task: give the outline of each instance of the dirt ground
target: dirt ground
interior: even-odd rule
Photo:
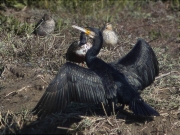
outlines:
[[[143,12],[135,12],[123,10],[118,14],[120,19],[114,21],[113,25],[116,32],[119,36],[119,43],[111,53],[110,57],[108,53],[100,57],[106,61],[113,61],[126,54],[133,47],[138,37],[144,38],[153,48],[158,58],[160,69],[160,73],[153,84],[144,90],[142,94],[143,98],[160,113],[159,117],[148,118],[138,117],[131,114],[127,107],[125,111],[118,112],[114,117],[114,115],[106,117],[103,110],[100,106],[74,103],[69,106],[60,114],[54,114],[41,120],[29,113],[35,106],[46,89],[49,83],[54,77],[61,65],[66,62],[64,55],[69,43],[75,39],[71,38],[69,39],[66,37],[62,38],[57,36],[54,40],[53,50],[58,50],[55,54],[50,52],[52,48],[50,48],[49,55],[47,50],[45,57],[52,63],[46,63],[46,59],[39,61],[41,57],[37,55],[32,63],[30,62],[16,62],[16,58],[13,61],[3,60],[1,64],[5,67],[0,77],[0,128],[1,134],[15,133],[24,134],[46,133],[65,134],[112,134],[135,135],[178,135],[180,132],[180,20],[179,22],[180,12],[169,9],[168,5],[155,4],[155,5],[144,9]],[[42,39],[37,39],[36,37],[32,37],[28,43],[33,43],[37,42],[41,44],[45,40],[52,40],[52,37],[46,37]],[[27,20],[28,16],[19,16],[19,12],[26,14],[31,11],[20,11],[17,13],[14,10],[14,17],[16,17],[20,20]],[[62,35],[72,36],[67,29]],[[64,50],[55,46],[59,43],[63,45]],[[97,27],[101,26],[101,22],[94,22],[93,26],[97,23]],[[5,12],[7,14],[12,13],[12,9]],[[91,21],[87,23],[91,26]],[[1,36],[1,41],[5,39]],[[52,58],[54,54],[57,58]],[[19,59],[17,55],[17,60]]]

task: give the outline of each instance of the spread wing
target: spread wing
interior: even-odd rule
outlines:
[[[36,106],[32,111],[33,114],[37,114],[39,117],[43,117],[47,115],[52,113],[59,112],[71,102],[92,103],[97,103],[102,102],[106,104],[107,101],[106,101],[104,88],[102,82],[100,78],[96,73],[89,69],[81,67],[75,64],[67,62],[67,63],[63,65],[56,76],[49,85],[44,94]]]
[[[153,50],[147,42],[146,42],[142,39],[138,39],[138,40],[133,49],[126,55],[117,61],[118,62],[110,63],[110,64],[119,71],[125,75],[130,85],[131,85],[137,90],[142,90],[146,87],[150,85],[154,80],[156,76],[157,76],[159,72],[159,68],[157,59]]]

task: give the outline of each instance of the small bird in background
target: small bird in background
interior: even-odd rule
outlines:
[[[55,28],[55,22],[53,18],[49,15],[48,14],[44,14],[44,15],[40,21],[39,19],[39,21],[36,25],[34,30],[33,33],[40,36],[45,36],[53,32]]]
[[[112,24],[108,23],[106,23],[103,30],[102,35],[103,33],[103,46],[109,48],[110,49],[115,46],[118,42],[118,37],[115,32],[114,32],[112,28]]]

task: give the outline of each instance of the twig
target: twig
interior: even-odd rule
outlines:
[[[108,124],[109,124],[113,127],[114,126],[109,120],[108,118],[107,120]]]
[[[26,86],[16,91],[13,91],[7,94],[4,98],[5,98],[11,95],[12,94],[16,94],[26,89],[27,88],[32,87],[30,86]]]
[[[101,102],[103,109],[107,119],[107,121],[111,126],[115,126],[109,121],[107,114],[103,103]]]
[[[113,114],[115,117],[115,111],[114,106],[114,102],[112,102]]]
[[[31,33],[32,35],[33,33],[33,32],[39,28],[44,21],[45,20],[41,19],[41,22],[35,27]]]
[[[148,40],[148,44],[154,41],[160,37],[157,37],[153,39],[149,41]]]
[[[48,50],[52,49],[53,45],[54,45],[55,37],[56,36],[52,35],[53,36],[53,40],[50,47],[49,47],[47,51],[50,51]]]
[[[102,122],[100,122],[92,128],[94,130],[98,125],[98,127],[102,127],[102,125],[106,122],[104,121]],[[104,117],[104,119],[105,119],[105,118]]]
[[[144,129],[148,128],[146,127],[148,126],[144,127],[138,132],[142,132]]]
[[[94,121],[101,121],[106,119],[104,118],[99,118]]]
[[[103,127],[106,131],[110,131],[110,129],[108,127],[104,126]]]
[[[2,121],[3,118],[0,110],[0,122],[1,128],[3,126],[4,128],[5,126]]]
[[[72,131],[75,129],[64,127],[60,127],[60,126],[56,128],[61,129]]]
[[[45,77],[41,75],[37,75],[37,77],[41,79],[44,83],[48,84],[43,78]]]
[[[107,116],[108,118],[107,113],[105,109],[104,104],[101,102],[104,112],[106,116],[106,118]]]
[[[166,76],[171,74],[172,73],[180,73],[177,71],[171,71],[171,72],[163,74],[155,78],[156,79],[158,79]]]

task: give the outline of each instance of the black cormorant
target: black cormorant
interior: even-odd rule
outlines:
[[[69,47],[66,53],[66,60],[77,63],[82,63],[82,65],[85,61],[85,56],[87,52],[92,46],[93,45],[89,42],[87,42],[87,37],[85,33],[83,32],[81,32],[80,39],[79,41],[74,41]]]
[[[67,50],[66,55],[66,60],[71,61],[69,62],[82,63],[82,65],[84,64],[85,60],[85,56],[88,50],[92,47],[92,43],[88,40],[87,35],[83,32],[81,32],[80,39],[79,41],[75,41],[71,44]],[[105,50],[101,49],[102,53],[101,51],[98,55],[98,57],[102,56],[105,53],[107,53],[107,50]]]
[[[157,116],[160,114],[147,104],[140,96],[138,90],[142,90],[153,82],[159,71],[158,62],[154,53],[151,47],[143,39],[139,39],[132,50],[125,56],[121,58],[116,62],[111,63],[107,63],[100,59],[96,57],[102,47],[103,41],[102,33],[98,29],[94,28],[82,29],[85,33],[93,37],[93,45],[87,52],[85,58],[86,63],[89,68],[85,68],[69,62],[65,63],[60,69],[56,76],[49,85],[44,94],[33,110],[32,109],[33,114],[37,114],[39,117],[43,117],[47,115],[52,113],[59,112],[69,104],[72,102],[87,103],[93,103],[97,104],[101,102],[105,104],[105,105],[109,104],[111,107],[111,102],[120,103],[124,106],[125,105],[129,105],[129,109],[136,115],[143,116]],[[74,26],[72,27],[78,28]]]

